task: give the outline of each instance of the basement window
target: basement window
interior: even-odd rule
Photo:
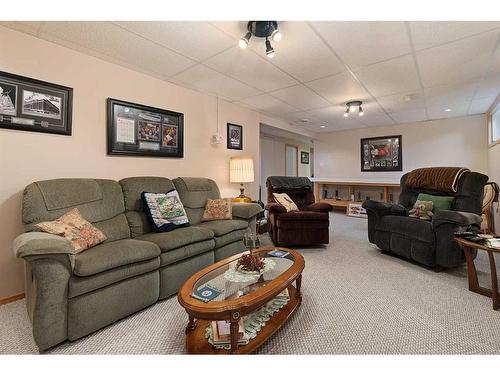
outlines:
[[[489,117],[490,121],[490,145],[494,144],[499,143],[500,139],[500,102],[498,102],[491,112]]]

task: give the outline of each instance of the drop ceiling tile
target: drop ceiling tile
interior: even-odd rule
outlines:
[[[129,21],[125,22],[116,22],[116,24],[139,35],[157,43],[167,47],[183,55],[199,61],[203,60],[227,49],[235,45],[234,39],[225,33],[209,23],[204,21],[170,21],[166,22],[160,21]]]
[[[493,62],[493,58],[492,54],[496,44],[499,35],[499,31],[492,31],[441,46],[432,48],[417,52],[417,62],[419,66],[421,76],[424,87],[430,87],[438,85],[450,85],[465,82],[482,77],[488,70]]]
[[[468,115],[470,115],[486,113],[495,100],[497,96],[493,96],[488,98],[489,97],[479,99],[475,99],[471,101],[470,106],[468,111]]]
[[[127,65],[138,67],[142,71],[146,71],[165,78],[175,74],[193,65],[195,62],[176,53],[135,35],[117,26],[107,22],[45,22],[41,30],[41,38],[89,53],[95,52],[100,55],[106,55]]]
[[[496,74],[487,76],[478,83],[476,91],[473,99],[488,98],[486,97],[496,96],[500,94],[500,73]]]
[[[271,62],[294,77],[301,82],[305,82],[339,73],[345,70],[344,66],[309,26],[306,22],[290,21],[278,22],[278,27],[282,35],[282,40],[278,42],[271,41],[272,45],[275,50],[275,54]],[[250,42],[249,47],[266,59],[264,39],[252,38]]]
[[[295,107],[300,109],[305,110],[329,106],[330,104],[329,102],[304,85],[298,85],[271,92],[270,94],[275,97]]]
[[[320,122],[320,120],[308,112],[304,111],[299,111],[295,112],[285,113],[282,117],[287,120],[296,123],[307,126],[308,125]],[[307,121],[302,121],[305,120]]]
[[[420,85],[417,72],[412,55],[406,55],[397,58],[367,66],[355,71],[355,74],[368,90],[375,97],[420,89]]]
[[[436,107],[449,108],[457,103],[468,102],[472,99],[478,85],[476,81],[472,81],[464,84],[449,86],[438,86],[426,88],[424,90],[427,105],[432,105]]]
[[[184,71],[172,77],[177,80],[177,81],[204,92],[206,92],[228,98],[232,101],[240,100],[251,96],[255,96],[261,93],[260,91],[247,85],[217,72],[205,66],[199,64]]]
[[[352,68],[363,66],[411,53],[411,49],[404,22],[355,22],[351,21],[337,22],[325,21],[323,22],[311,22],[310,24],[318,31],[344,62]]]
[[[430,120],[455,117],[466,116],[467,112],[470,102],[458,102],[451,105],[446,108],[452,109],[452,111],[446,112],[444,106],[428,104],[427,108],[427,112]]]
[[[390,115],[394,121],[398,124],[416,122],[423,121],[427,121],[428,119],[426,111],[423,107],[418,109],[414,109],[406,110],[390,113]]]
[[[39,21],[34,22],[30,21],[2,21],[1,23],[0,21],[0,26],[4,26],[11,29],[19,31],[36,36],[37,36],[39,29],[43,22],[37,22]]]
[[[233,77],[254,87],[263,91],[272,91],[286,87],[296,85],[297,81],[249,49],[243,50],[236,46],[235,47],[213,57],[205,61],[204,64],[218,71],[223,74]]]
[[[385,114],[369,114],[371,115],[366,115],[359,119],[360,122],[364,125],[368,127],[385,126],[394,124],[394,120],[390,117]]]
[[[405,92],[399,94],[377,97],[377,101],[382,107],[386,111],[390,113],[397,112],[413,110],[425,108],[425,101],[424,96],[421,91],[411,91]]]
[[[258,110],[278,116],[297,111],[297,109],[271,96],[267,94],[261,95],[241,100],[241,102],[254,108]]]
[[[247,31],[247,27],[248,21],[210,21],[209,23],[218,29],[224,32],[228,35],[232,37],[236,41],[240,39]]]
[[[440,21],[416,21],[414,22],[409,22],[413,43],[416,50],[428,48],[447,43],[487,31],[497,28],[500,28],[500,22],[461,21],[442,22]]]
[[[342,104],[342,105],[351,100],[362,100],[367,98],[370,96],[363,87],[348,73],[342,73],[340,74],[324,78],[309,82],[306,85],[334,104]]]
[[[330,129],[330,131],[337,130],[352,129],[356,128],[365,127],[360,121],[360,117],[356,116],[351,116],[347,118],[343,116],[345,109],[346,108],[340,105],[328,107],[313,110],[308,112],[323,122],[327,129]]]

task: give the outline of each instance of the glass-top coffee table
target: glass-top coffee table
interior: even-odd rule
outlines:
[[[198,272],[188,279],[181,288],[178,294],[178,301],[185,309],[189,316],[189,320],[186,330],[186,345],[188,353],[199,354],[241,354],[250,353],[259,347],[281,327],[301,303],[302,297],[300,293],[302,272],[305,266],[304,258],[296,250],[266,246],[252,250],[253,254],[257,254],[265,258],[265,273],[253,275],[234,271],[236,263],[241,256],[247,252],[224,259]],[[214,346],[209,340],[208,333],[213,322],[226,321],[230,324],[230,342],[223,348]],[[241,338],[241,327],[240,320],[247,318],[247,323],[256,316],[260,316],[265,321],[265,325],[259,326],[254,334],[242,345]],[[215,298],[207,303],[191,296],[193,292],[202,288],[208,285],[223,291]],[[266,254],[273,250],[281,250],[289,253],[285,258],[271,257]],[[269,311],[273,312],[268,316],[264,315]],[[259,325],[252,320],[251,324]],[[294,281],[296,286],[291,285]]]

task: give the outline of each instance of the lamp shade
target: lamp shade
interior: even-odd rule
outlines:
[[[253,159],[249,157],[230,157],[230,183],[245,183],[254,181],[254,166]]]

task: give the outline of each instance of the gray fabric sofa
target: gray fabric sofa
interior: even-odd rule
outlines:
[[[183,282],[194,273],[218,260],[245,250],[242,241],[244,233],[255,230],[255,216],[263,210],[258,204],[233,204],[233,220],[200,222],[207,198],[220,198],[219,189],[214,181],[204,178],[177,178],[173,180],[160,177],[132,177],[118,181],[99,179],[57,179],[32,183],[25,188],[22,215],[26,231],[14,240],[13,249],[16,256],[26,261],[26,302],[35,341],[41,352],[64,341],[78,339],[176,293]],[[59,236],[36,231],[35,224],[43,221],[54,220],[74,207],[78,208],[84,217],[103,232],[107,238],[105,242],[76,255],[70,242]],[[190,226],[163,233],[153,232],[143,209],[140,194],[144,192],[165,192],[175,187],[178,191],[190,221]]]

